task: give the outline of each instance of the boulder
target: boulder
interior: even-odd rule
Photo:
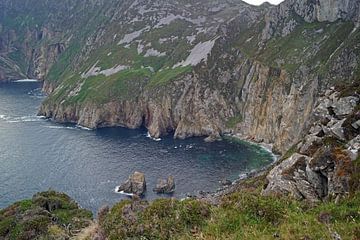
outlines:
[[[301,147],[299,151],[300,154],[306,155],[310,155],[315,152],[320,145],[321,145],[322,141],[323,140],[319,137],[312,135],[307,135],[305,138],[305,140]]]
[[[168,180],[163,179],[159,179],[157,184],[153,191],[160,194],[162,193],[169,194],[174,192],[175,190],[175,181],[173,176],[170,176],[166,179]]]
[[[333,104],[333,109],[337,117],[338,116],[342,116],[351,114],[353,110],[357,104],[359,100],[359,98],[355,96],[348,96],[350,97],[346,97],[335,100]]]
[[[357,121],[351,124],[354,129],[359,129],[360,127],[360,120],[357,120]]]
[[[223,186],[228,186],[232,185],[232,181],[231,181],[227,179],[224,179],[220,181],[220,184]]]
[[[341,140],[346,140],[344,135],[344,131],[343,127],[342,127],[346,119],[344,119],[340,121],[333,125],[330,129],[330,130],[332,134],[332,135]]]
[[[133,174],[129,176],[128,180],[119,186],[121,187],[118,188],[118,192],[122,192],[130,194],[134,194],[140,196],[144,194],[146,190],[146,182],[144,173],[138,172],[134,172]]]
[[[311,159],[307,156],[296,153],[290,157],[282,162],[271,170],[267,177],[268,183],[267,188],[263,190],[262,195],[273,195],[271,194],[279,195],[288,195],[300,200],[304,198],[304,196],[297,187],[297,183],[300,180],[294,180],[297,171],[306,172],[306,166],[307,162]],[[296,177],[299,178],[299,176]],[[303,182],[300,183],[303,184]]]
[[[312,127],[311,128],[309,131],[309,134],[312,135],[317,136],[322,135],[323,131],[321,126],[317,124]]]
[[[359,135],[353,139],[352,140],[348,142],[348,146],[347,151],[348,154],[351,159],[352,160],[356,160],[358,158],[360,150],[360,135]]]

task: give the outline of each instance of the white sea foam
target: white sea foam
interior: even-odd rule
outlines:
[[[146,136],[146,137],[151,139],[155,141],[160,141],[163,139],[159,138],[155,138],[151,136],[149,132],[148,132]]]
[[[40,80],[32,79],[20,79],[22,80],[17,80],[13,82],[19,83],[28,82],[37,82]]]
[[[64,129],[79,130],[83,130],[92,131],[92,129],[79,125],[71,126],[57,125],[53,126],[55,125],[51,126],[45,126],[46,128],[53,129]]]
[[[76,127],[64,126],[45,126],[46,128],[53,129],[67,129],[76,130],[77,128]]]
[[[128,196],[134,196],[134,194],[130,193],[126,193],[123,191],[119,191],[120,186],[116,186],[115,190],[115,194],[116,193]]]
[[[33,122],[37,122],[45,120],[44,116],[30,116],[14,117],[7,117],[5,116],[4,120],[9,123],[16,123]]]
[[[82,130],[92,131],[93,129],[83,126],[79,125],[76,125],[76,127]]]

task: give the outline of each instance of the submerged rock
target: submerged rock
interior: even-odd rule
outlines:
[[[220,181],[220,184],[223,186],[228,186],[232,185],[232,181],[231,181],[227,179],[224,179]]]
[[[118,192],[124,192],[130,194],[134,194],[140,196],[144,194],[146,190],[146,182],[144,173],[138,172],[134,172],[133,174],[129,176],[128,180],[119,186],[121,187],[118,188]]]
[[[166,179],[168,180],[163,179],[159,179],[157,184],[153,191],[160,194],[161,193],[167,193],[165,194],[173,193],[175,190],[175,181],[173,176],[170,176]]]

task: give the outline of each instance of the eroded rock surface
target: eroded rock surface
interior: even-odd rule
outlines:
[[[152,190],[157,193],[162,193],[169,194],[174,192],[175,190],[175,181],[173,176],[170,176],[166,179],[159,179],[157,184],[155,188]]]
[[[138,172],[134,172],[133,174],[129,176],[128,180],[119,186],[118,191],[118,192],[122,192],[123,191],[124,193],[133,194],[140,196],[141,196],[145,193],[146,189],[146,182],[144,173]]]
[[[270,172],[267,177],[268,185],[262,194],[276,194],[289,195],[299,199],[305,199],[314,202],[330,198],[334,198],[338,199],[350,192],[350,184],[353,167],[353,161],[359,157],[359,140],[360,134],[359,129],[353,126],[360,118],[359,113],[359,95],[356,94],[349,97],[341,97],[339,92],[332,91],[325,96],[319,99],[319,103],[315,109],[314,113],[316,120],[304,140],[294,147],[296,151],[291,156],[281,162],[274,168]]]

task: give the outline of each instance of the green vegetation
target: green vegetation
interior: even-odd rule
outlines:
[[[336,51],[344,41],[343,47],[352,46],[351,39],[355,39],[355,35],[349,38],[350,33],[354,27],[354,23],[341,21],[331,24],[324,22],[315,22],[311,23],[305,22],[297,16],[292,16],[299,24],[289,35],[275,37],[268,41],[263,49],[259,50],[258,44],[264,26],[264,22],[258,23],[245,31],[239,38],[236,44],[248,57],[253,58],[269,66],[275,67],[279,67],[286,70],[290,73],[295,72],[299,66],[304,65],[314,67],[322,73],[326,72],[330,61],[336,56]],[[333,54],[332,59],[329,58]]]
[[[80,44],[75,42],[73,42],[66,50],[63,54],[61,54],[57,62],[50,70],[47,77],[50,81],[59,81],[64,75],[67,71],[71,71],[67,68],[70,68],[70,63],[76,55],[80,50]]]
[[[17,51],[14,51],[9,54],[9,58],[17,64],[20,68],[23,73],[26,73],[27,69],[25,68],[27,67],[26,58],[23,53],[19,50],[15,50]]]
[[[239,115],[229,118],[227,122],[226,123],[226,127],[229,128],[235,128],[237,124],[242,122],[242,120],[243,120],[241,115]]]
[[[179,201],[174,199],[160,199],[154,201],[149,205],[145,202],[131,202],[127,201],[121,202],[114,206],[100,224],[103,229],[110,240],[133,238],[137,239],[141,236],[145,239],[176,239],[204,226],[205,221],[210,215],[210,207],[208,204],[194,200]]]
[[[133,99],[139,96],[142,88],[153,88],[167,85],[173,80],[184,74],[191,72],[193,67],[188,66],[186,67],[180,67],[173,69],[168,68],[154,73],[147,68],[130,69],[121,71],[117,73],[107,77],[101,74],[96,76],[92,76],[84,79],[79,75],[71,75],[63,81],[59,89],[45,101],[54,102],[60,102],[65,100],[64,104],[81,104],[89,102],[97,104],[104,104],[116,100]]]
[[[352,195],[356,195],[357,192],[360,192],[360,155],[353,163],[352,172],[350,182],[350,194]]]
[[[174,69],[170,68],[159,71],[152,76],[148,84],[148,87],[153,87],[162,86],[167,84],[172,80],[176,79],[178,76],[191,72],[192,68],[191,66],[187,66],[185,67],[178,67]]]
[[[275,238],[284,239],[332,239],[332,235],[335,231],[344,239],[356,239],[360,237],[360,213],[358,207],[360,203],[360,195],[358,194],[342,201],[338,204],[327,202],[312,206],[308,204],[281,197],[266,197],[259,194],[260,188],[253,190],[245,189],[222,198],[219,206],[213,206],[201,201],[195,200],[180,201],[172,199],[157,200],[149,205],[143,202],[122,202],[114,206],[110,212],[100,224],[110,240],[121,239],[240,239],[271,239]]]
[[[281,162],[282,161],[287,159],[293,155],[293,154],[297,152],[298,148],[297,150],[297,144],[294,144],[281,158],[279,161]]]
[[[30,200],[24,200],[16,203],[4,209],[0,210],[0,239],[11,240],[49,239],[67,239],[72,236],[72,232],[75,232],[85,227],[87,227],[92,219],[92,213],[86,210],[79,208],[77,204],[66,195],[62,193],[58,193],[53,191],[47,191],[49,192],[38,193]]]

